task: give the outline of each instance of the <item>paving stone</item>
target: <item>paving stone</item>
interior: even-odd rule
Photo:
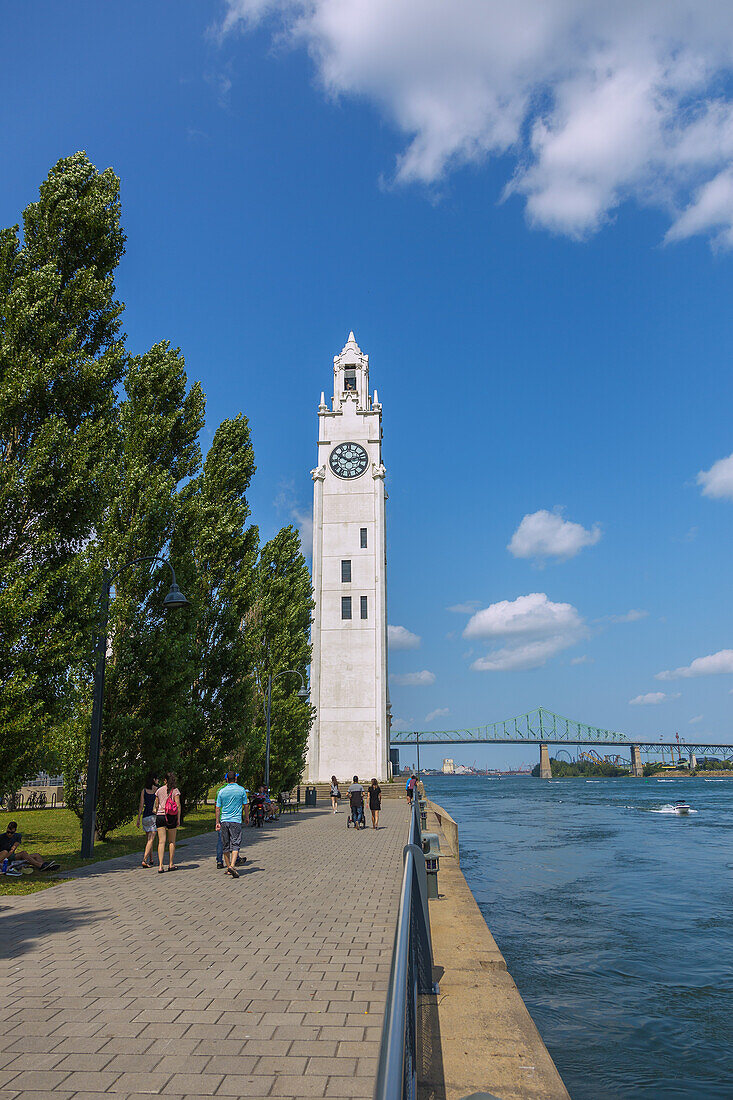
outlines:
[[[103,1092],[110,1088],[119,1077],[119,1073],[102,1070],[93,1072],[79,1071],[65,1075],[64,1086],[68,1089],[84,1093],[92,1092],[99,1093]]]
[[[275,1080],[274,1076],[250,1076],[235,1074],[225,1076],[215,1095],[220,1096],[226,1096],[264,1098],[270,1095]]]
[[[223,1074],[204,1073],[202,1074],[175,1074],[169,1081],[168,1090],[172,1092],[179,1092],[185,1095],[189,1093],[193,1096],[213,1095],[223,1080]]]
[[[309,1075],[314,1074],[318,1074],[342,1076],[353,1076],[356,1074],[357,1058],[332,1058],[315,1056],[309,1058],[306,1071]]]
[[[191,1053],[198,1056],[229,1057],[238,1055],[245,1048],[245,1037],[240,1038],[232,1038],[224,1040],[209,1040],[196,1042],[196,1045]]]
[[[242,1053],[246,1055],[275,1057],[288,1054],[293,1044],[290,1040],[282,1040],[272,1039],[268,1040],[258,1039],[251,1039],[246,1040],[242,1048]]]
[[[42,1070],[22,1070],[16,1074],[13,1068],[8,1076],[6,1083],[18,1092],[29,1090],[41,1090],[52,1091],[61,1086],[62,1082],[69,1077],[68,1071]]]
[[[153,1071],[160,1073],[163,1068],[160,1064],[163,1059],[157,1052],[152,1051],[144,1055],[136,1054],[120,1053],[109,1058],[106,1068],[108,1072],[116,1072],[121,1074],[138,1073],[149,1073]],[[171,1074],[176,1070],[170,1070]]]
[[[131,1037],[104,1038],[99,1041],[103,1043],[98,1049],[99,1053],[107,1054],[111,1057],[116,1054],[143,1055],[157,1043],[152,1033],[149,1037],[141,1036],[139,1038]]]
[[[162,1092],[167,1083],[171,1079],[172,1075],[168,1073],[154,1072],[126,1072],[119,1076],[110,1089],[110,1093],[123,1093],[128,1094],[132,1092],[143,1094],[156,1094]],[[184,1093],[183,1088],[177,1091]]]
[[[114,1056],[109,1053],[102,1054],[92,1053],[71,1053],[63,1055],[57,1052],[54,1056],[58,1063],[53,1067],[44,1067],[38,1064],[36,1068],[54,1068],[59,1070],[76,1071],[96,1071],[106,1069]],[[36,1055],[33,1062],[37,1063],[40,1056]]]
[[[35,1053],[33,1060],[33,1069],[42,1070],[61,1069],[68,1068],[64,1065],[60,1065],[64,1059],[63,1055],[55,1053]],[[23,1054],[15,1052],[9,1053],[0,1057],[0,1065],[7,1067],[4,1076],[8,1076],[13,1069],[17,1072],[24,1068],[23,1058]],[[6,1059],[9,1061],[2,1061]]]
[[[310,1057],[319,1057],[331,1058],[336,1057],[338,1045],[337,1040],[323,1040],[319,1038],[314,1040],[297,1040],[292,1043],[290,1049],[290,1053],[297,1055],[304,1055]]]
[[[268,1073],[298,1075],[302,1075],[305,1071],[307,1060],[305,1057],[290,1056],[271,1056],[267,1055],[259,1058],[255,1071],[263,1074]]]
[[[155,1073],[166,1073],[171,1076],[177,1073],[200,1073],[204,1071],[207,1065],[213,1061],[209,1055],[195,1055],[191,1054],[183,1055],[168,1054],[162,1058],[156,1060]],[[126,1071],[133,1070],[134,1059],[130,1059],[130,1064]],[[218,1066],[213,1067],[218,1070]]]
[[[303,1077],[282,1075],[276,1078],[271,1094],[275,1096],[292,1098],[296,1100],[307,1097],[324,1097],[328,1078],[324,1076]]]
[[[350,1098],[372,1098],[374,1091],[374,1079],[349,1078],[345,1077],[330,1077],[325,1095],[329,1097]]]

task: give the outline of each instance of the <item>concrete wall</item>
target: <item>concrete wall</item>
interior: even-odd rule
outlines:
[[[448,812],[440,806],[428,799],[427,804],[428,811],[434,813],[449,846],[450,852],[455,858],[458,864],[460,863],[459,848],[459,836],[458,825]]]

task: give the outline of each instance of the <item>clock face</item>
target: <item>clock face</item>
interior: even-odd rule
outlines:
[[[345,479],[357,478],[364,473],[368,464],[368,455],[365,449],[357,443],[349,442],[344,442],[335,447],[331,453],[329,461],[332,471],[339,477]]]

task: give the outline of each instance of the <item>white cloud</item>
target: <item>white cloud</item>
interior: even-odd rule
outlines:
[[[689,724],[698,724],[703,721],[705,715],[699,715],[694,717],[689,720]]]
[[[561,561],[567,560],[579,553],[582,548],[596,544],[601,536],[601,530],[597,524],[590,530],[586,529],[580,524],[564,520],[558,511],[540,510],[524,516],[507,547],[511,554],[518,558],[538,558],[553,557]]]
[[[505,643],[474,661],[470,668],[479,671],[504,671],[536,668],[545,664],[548,659],[583,639],[588,634],[584,623],[576,608],[569,604],[551,602],[545,593],[532,593],[512,601],[500,601],[475,613],[469,621],[464,631],[464,637]]]
[[[733,500],[733,453],[727,457],[719,460],[707,471],[700,471],[697,476],[697,484],[702,486],[702,494],[712,498]]]
[[[442,708],[437,708],[426,715],[425,720],[426,724],[431,722],[437,718],[448,716],[450,712],[449,708],[446,707]]]
[[[648,616],[649,612],[641,609],[631,609],[627,612],[622,614],[608,616],[608,621],[617,624],[629,623],[638,621]]]
[[[390,680],[399,686],[428,686],[433,684],[436,678],[434,673],[424,670],[423,671],[400,674],[390,674]]]
[[[629,705],[656,705],[675,698],[679,698],[679,693],[669,694],[661,692],[651,692],[637,696],[629,701]]]
[[[451,0],[227,0],[219,37],[237,29],[248,30],[268,20],[275,36],[309,52],[325,94],[371,101],[406,139],[394,169],[397,182],[435,184],[463,165],[501,156],[513,160],[515,171],[504,192],[524,197],[528,222],[579,239],[599,229],[626,200],[663,209],[671,220],[668,242],[703,233],[722,246],[733,246],[733,5],[727,0],[618,0],[613,5],[590,0]]]
[[[418,648],[420,644],[420,637],[402,626],[396,626],[388,625],[387,629],[388,643],[389,647],[393,650],[408,650]]]
[[[689,666],[685,666],[672,670],[665,670],[655,675],[657,680],[671,680],[677,678],[687,678],[707,675],[728,674],[733,673],[733,650],[727,649],[712,654],[694,659]]]
[[[445,610],[453,613],[462,614],[473,614],[480,606],[480,601],[474,600],[450,606]]]
[[[571,666],[579,665],[589,663],[594,663],[592,658],[587,655],[572,658],[570,662]]]

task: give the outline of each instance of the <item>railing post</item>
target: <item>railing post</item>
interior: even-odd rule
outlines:
[[[403,851],[405,864],[412,853],[413,899],[412,910],[417,943],[418,975],[418,989],[420,993],[433,993],[433,959],[427,891],[427,875],[424,856],[422,849],[413,844],[408,844]]]

